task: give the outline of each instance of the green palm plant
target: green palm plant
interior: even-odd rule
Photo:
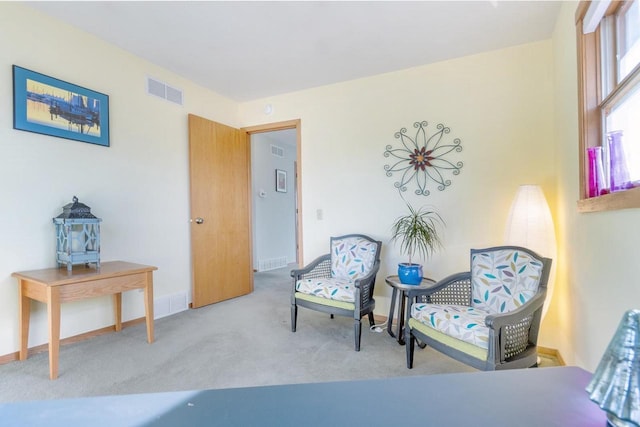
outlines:
[[[417,254],[423,258],[427,258],[437,249],[442,247],[442,243],[438,231],[437,225],[445,225],[444,221],[437,212],[422,207],[418,209],[413,208],[408,202],[407,204],[410,213],[398,217],[394,222],[392,228],[392,242],[400,242],[400,252],[408,255],[409,259],[409,264],[412,264],[412,258]]]

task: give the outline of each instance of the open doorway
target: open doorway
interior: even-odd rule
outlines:
[[[251,150],[251,184],[253,268],[257,273],[281,268],[299,263],[300,257],[299,211],[299,122],[295,121],[293,127],[282,128],[277,125],[273,128],[261,128],[257,131],[245,129],[249,134]]]

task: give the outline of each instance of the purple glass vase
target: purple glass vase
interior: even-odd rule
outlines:
[[[588,161],[588,197],[596,197],[605,194],[609,192],[604,179],[602,156],[602,147],[596,145],[596,147],[587,147]]]
[[[611,191],[618,191],[627,189],[632,187],[630,180],[622,138],[623,131],[612,131],[607,134],[608,144],[609,144],[610,176],[610,187]]]

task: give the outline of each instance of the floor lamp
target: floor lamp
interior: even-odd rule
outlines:
[[[541,188],[537,185],[520,185],[511,207],[505,231],[504,242],[508,245],[515,245],[528,248],[536,252],[540,255],[553,259],[547,287],[547,296],[541,317],[544,319],[551,301],[554,287],[557,258],[557,249],[553,222],[550,210]]]

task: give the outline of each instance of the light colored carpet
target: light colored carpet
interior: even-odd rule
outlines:
[[[353,320],[342,317],[331,319],[325,314],[299,307],[297,333],[290,332],[290,281],[288,268],[255,274],[255,290],[252,294],[202,308],[187,311],[155,321],[155,341],[152,345],[146,343],[146,329],[143,323],[124,329],[119,333],[107,334],[78,343],[62,346],[60,352],[59,379],[52,381],[48,379],[48,352],[32,355],[24,362],[13,362],[0,366],[0,402],[103,395],[219,388],[364,379],[455,372],[466,372],[475,370],[431,349],[416,349],[413,370],[406,369],[405,349],[385,332],[377,333],[368,330],[368,320],[363,320],[361,351],[356,353],[353,348]]]

